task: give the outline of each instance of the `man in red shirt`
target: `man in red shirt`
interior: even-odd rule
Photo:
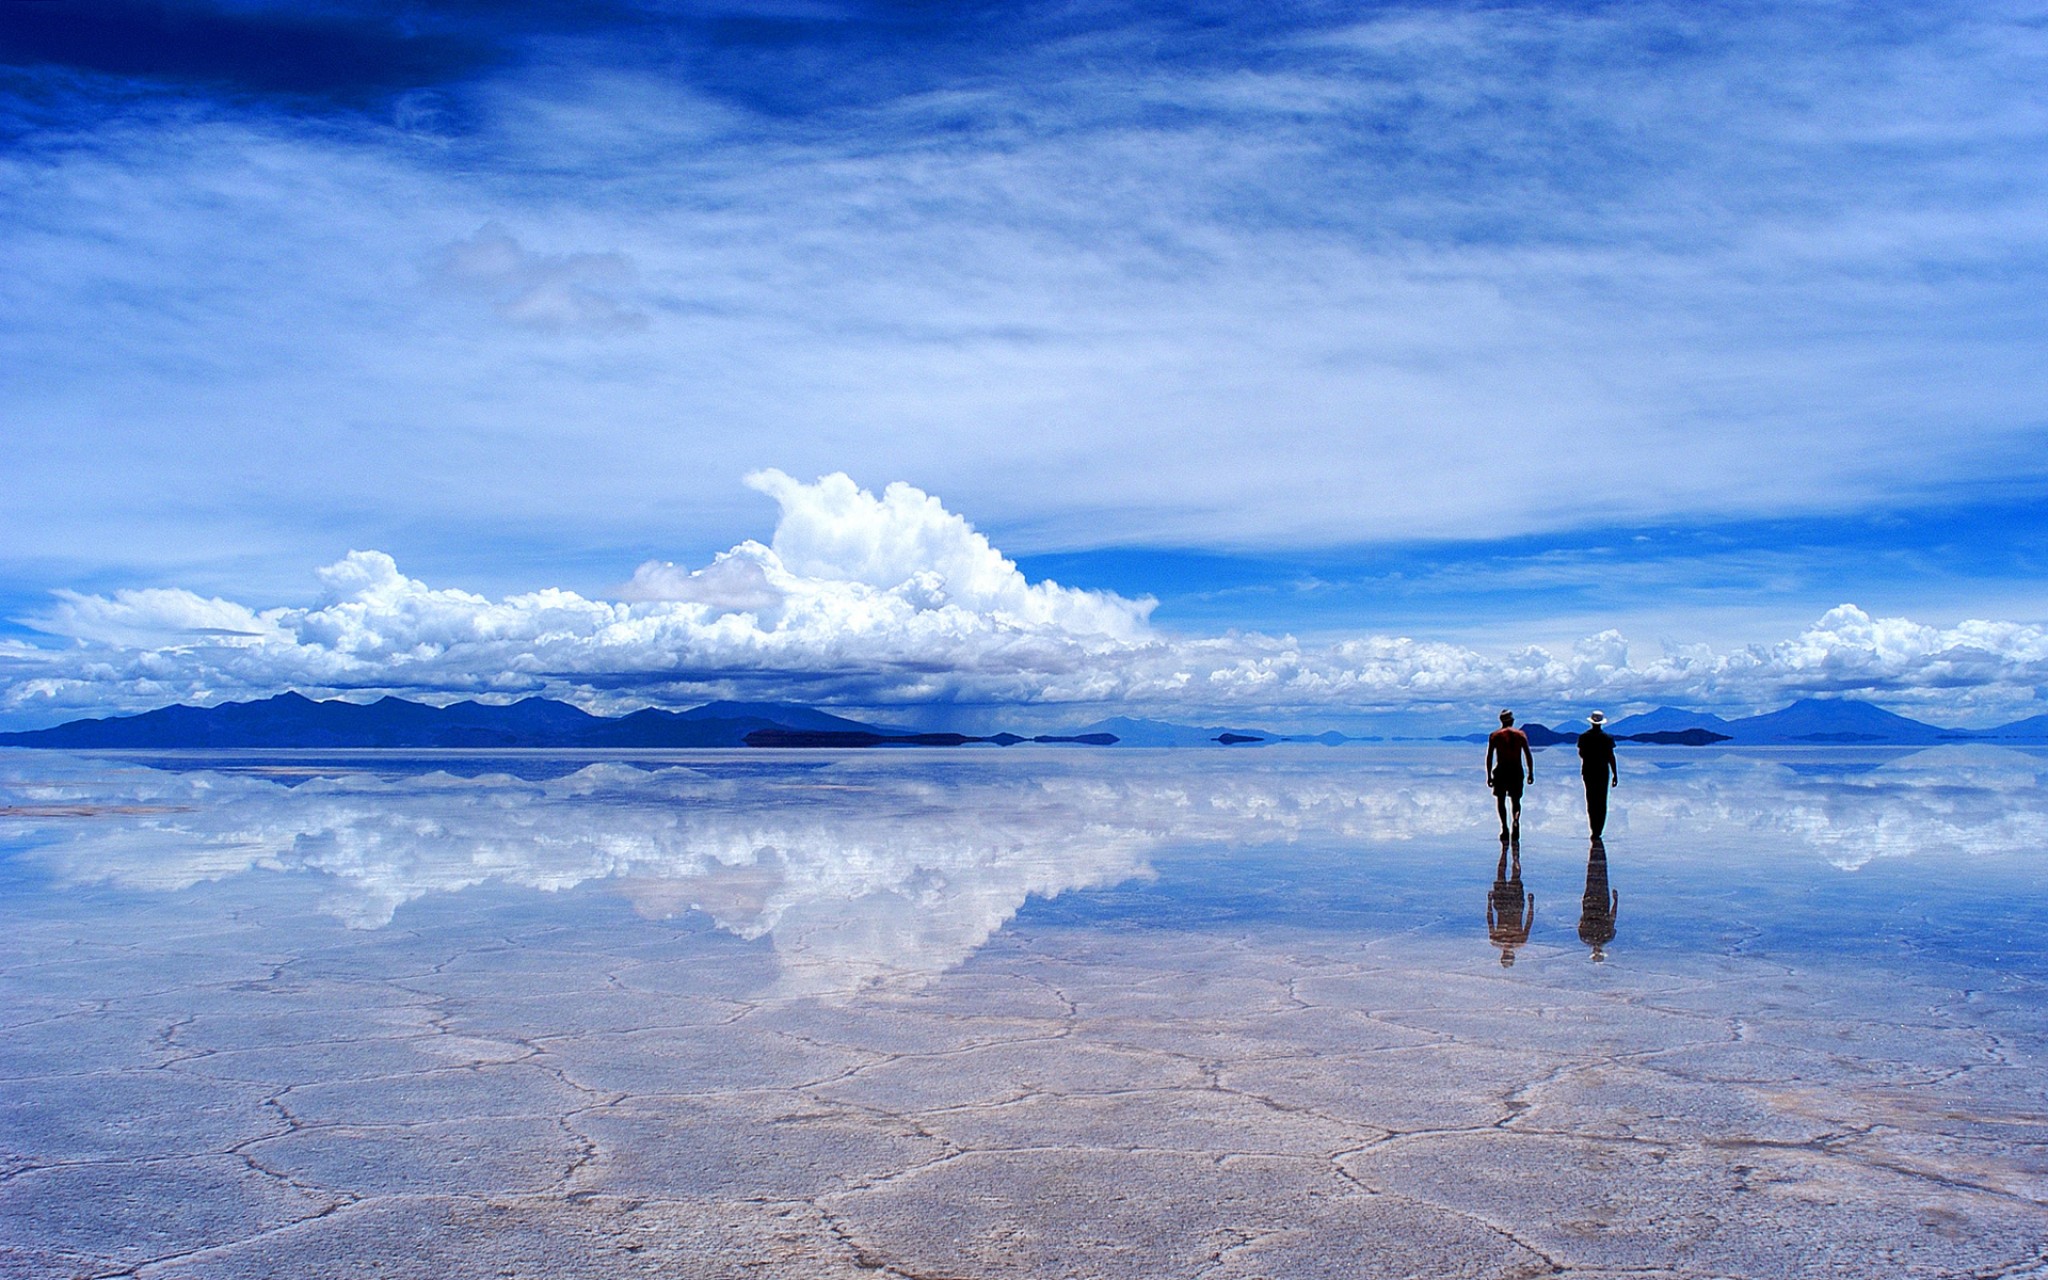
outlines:
[[[1526,783],[1533,781],[1533,755],[1525,733],[1513,727],[1514,717],[1512,711],[1504,709],[1500,713],[1501,728],[1489,736],[1486,763],[1486,778],[1495,795],[1501,823],[1500,839],[1504,842],[1519,839],[1522,794]],[[1509,803],[1512,803],[1512,826],[1510,822]]]

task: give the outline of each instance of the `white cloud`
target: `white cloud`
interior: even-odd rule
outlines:
[[[695,570],[680,568],[670,562],[649,561],[640,566],[620,594],[625,599],[635,601],[669,601],[705,604],[720,612],[749,612],[772,625],[788,595],[776,580],[788,576],[778,563],[771,569],[774,553],[757,542],[749,540],[717,555],[709,566]]]
[[[1020,571],[964,519],[946,510],[938,499],[902,482],[888,485],[879,499],[839,472],[807,485],[770,468],[747,477],[749,486],[775,499],[782,512],[770,547],[747,541],[720,555],[705,569],[687,572],[665,562],[642,565],[627,588],[629,599],[698,602],[726,610],[781,613],[792,604],[842,618],[874,613],[953,611],[987,618],[1000,627],[1129,641],[1141,636],[1153,603],[1026,580]]]
[[[118,648],[137,649],[166,648],[205,641],[217,642],[226,637],[259,637],[273,634],[273,624],[248,607],[215,597],[209,599],[181,589],[119,590],[110,598],[60,589],[54,593],[59,601],[43,623],[45,630],[79,641]]]
[[[1329,721],[1371,712],[1466,711],[1506,702],[1528,708],[1673,702],[1746,711],[1812,692],[1863,692],[1940,717],[2026,714],[2048,678],[2048,632],[2037,626],[1972,620],[1944,629],[1840,606],[1791,639],[1718,653],[1697,646],[1638,661],[1622,634],[1604,631],[1560,655],[1538,647],[1499,653],[1402,636],[1362,636],[1318,644],[1256,632],[1190,637],[1151,624],[1151,601],[1030,581],[981,534],[929,494],[899,483],[874,496],[840,473],[807,484],[770,470],[750,481],[781,507],[771,544],[746,540],[695,572],[659,562],[641,566],[618,601],[553,589],[494,598],[411,579],[383,552],[358,551],[318,572],[325,594],[312,606],[258,609],[175,589],[62,595],[36,625],[69,645],[0,649],[5,709],[17,721],[49,722],[73,713],[265,695],[279,690],[564,696],[599,710],[741,695],[874,708],[940,703],[1004,705],[1070,721],[1118,711]]]

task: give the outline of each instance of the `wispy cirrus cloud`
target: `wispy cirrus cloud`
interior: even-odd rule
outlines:
[[[509,322],[544,330],[575,329],[608,330],[644,328],[648,317],[620,295],[634,284],[637,272],[631,260],[617,253],[541,254],[528,249],[494,222],[479,229],[474,235],[450,244],[431,263],[431,269],[453,289],[486,300],[497,315]]]
[[[0,198],[13,235],[0,296],[19,464],[10,470],[9,556],[234,589],[355,546],[379,545],[511,588],[505,545],[716,550],[740,515],[730,480],[759,466],[911,477],[969,507],[1016,552],[1142,544],[1226,548],[1526,535],[1603,524],[1839,512],[2041,488],[2044,188],[2035,176],[2048,122],[2035,93],[2048,51],[2029,5],[1937,7],[1885,24],[1822,8],[1392,8],[1361,15],[1022,8],[914,17],[854,6],[740,22],[727,15],[431,11],[425,27],[476,51],[313,107],[235,75],[34,61],[27,75],[70,96],[0,157]]]

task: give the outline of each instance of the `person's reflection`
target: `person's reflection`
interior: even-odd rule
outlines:
[[[1604,841],[1596,837],[1590,843],[1581,919],[1578,930],[1580,938],[1592,948],[1591,961],[1602,964],[1606,959],[1604,948],[1616,935],[1616,917],[1618,913],[1618,892],[1610,889]]]
[[[1525,895],[1521,877],[1519,842],[1502,846],[1494,883],[1488,897],[1487,915],[1489,939],[1501,948],[1500,965],[1505,968],[1515,964],[1515,949],[1527,942],[1533,924],[1534,894]]]

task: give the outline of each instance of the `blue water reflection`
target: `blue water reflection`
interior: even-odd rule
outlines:
[[[2035,975],[2048,898],[2039,888],[2048,757],[1968,745],[1923,751],[1642,751],[1625,761],[1603,852],[1589,849],[1576,779],[1554,752],[1540,759],[1519,849],[1502,850],[1473,753],[1444,748],[1224,752],[687,753],[629,758],[449,755],[95,757],[12,751],[0,757],[0,798],[12,890],[19,894],[205,894],[210,886],[263,881],[276,901],[308,904],[352,929],[385,929],[415,904],[480,890],[624,894],[643,917],[697,921],[773,948],[787,994],[820,993],[939,974],[963,962],[1001,930],[1252,930],[1392,938],[1468,939],[1475,961],[1543,965],[1728,954],[1861,954],[1882,965],[1941,963]]]

